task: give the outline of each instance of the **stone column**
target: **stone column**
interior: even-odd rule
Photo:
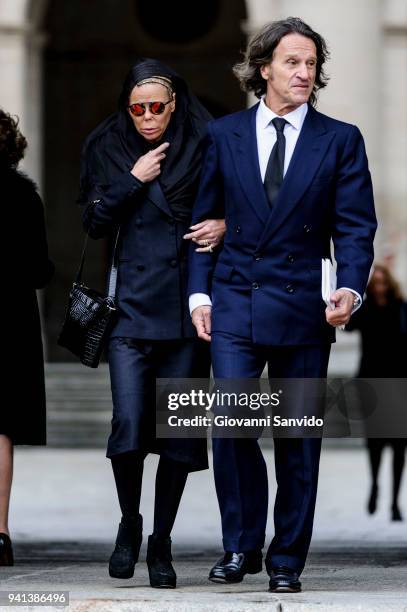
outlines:
[[[243,30],[249,39],[255,32],[268,22],[272,21],[279,18],[280,10],[280,0],[246,0],[246,9],[247,19],[242,25]],[[252,94],[248,94],[247,99],[247,106],[249,107],[257,102],[257,98]]]
[[[21,166],[35,181],[41,184],[42,169],[41,164],[42,135],[41,124],[41,93],[42,85],[41,81],[42,45],[45,38],[37,32],[37,24],[30,21],[31,3],[26,0],[0,0],[0,81],[2,85],[0,105],[8,112],[19,117],[21,130],[28,139],[28,147],[26,155]]]
[[[386,0],[384,4],[383,25],[383,69],[380,81],[383,104],[382,150],[383,172],[384,234],[381,257],[388,258],[388,262],[396,276],[401,282],[405,296],[407,292],[407,125],[407,3],[403,0]]]
[[[381,10],[382,0],[324,0],[280,0],[280,16],[292,15],[300,17],[325,38],[332,54],[326,69],[331,78],[327,88],[321,91],[318,106],[318,110],[338,119],[355,124],[359,127],[364,137],[373,178],[377,204],[381,209],[383,182],[381,157],[382,137],[382,104],[380,87],[382,56]]]
[[[37,30],[40,17],[47,4],[43,0],[0,0],[0,71],[1,93],[0,106],[8,112],[19,117],[21,130],[27,139],[28,145],[25,157],[21,163],[21,167],[41,188],[42,176],[42,102],[41,98],[42,90],[41,70],[42,62],[42,47],[45,39]],[[42,313],[42,293],[38,292],[38,296],[41,315]],[[45,356],[46,348],[45,338],[43,338]]]

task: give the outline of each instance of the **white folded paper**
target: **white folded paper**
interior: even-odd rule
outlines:
[[[321,289],[322,299],[331,310],[335,310],[335,304],[330,300],[331,296],[335,291],[337,287],[337,279],[336,272],[331,261],[327,258],[322,259],[322,272]]]

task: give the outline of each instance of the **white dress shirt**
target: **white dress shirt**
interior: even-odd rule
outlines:
[[[260,100],[256,115],[256,132],[258,156],[261,176],[263,182],[264,182],[268,161],[272,150],[277,138],[276,130],[272,122],[273,118],[280,117],[272,111],[265,103],[263,96]],[[284,134],[286,143],[283,174],[285,175],[287,171],[308,110],[308,104],[305,103],[300,106],[283,117],[287,122],[284,126]],[[199,306],[207,305],[212,306],[211,297],[203,293],[194,293],[189,298],[189,308],[191,315],[193,310]],[[356,291],[346,288],[342,288],[350,290],[356,296],[353,312],[361,305],[362,301],[361,297]]]
[[[264,183],[266,170],[269,158],[277,138],[276,131],[272,122],[273,118],[280,117],[265,105],[264,96],[260,101],[256,116],[256,131],[258,155],[261,176]],[[285,148],[284,169],[283,174],[285,175],[292,157],[294,150],[308,110],[308,104],[304,103],[296,109],[287,114],[283,117],[287,122],[284,127],[284,133],[286,144]]]

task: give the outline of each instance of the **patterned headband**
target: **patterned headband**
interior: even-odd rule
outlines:
[[[169,78],[161,76],[153,76],[151,77],[147,77],[136,83],[137,88],[138,87],[147,84],[159,84],[165,87],[169,93],[172,98],[172,96],[174,91],[173,88],[171,80]]]

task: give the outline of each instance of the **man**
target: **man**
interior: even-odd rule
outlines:
[[[212,361],[215,378],[258,378],[267,362],[271,377],[322,378],[326,377],[331,342],[335,340],[335,327],[346,323],[362,299],[373,258],[373,242],[376,226],[371,180],[362,137],[356,127],[322,115],[314,109],[317,91],[326,85],[323,65],[328,55],[324,39],[298,18],[291,18],[266,25],[249,43],[244,62],[234,68],[244,90],[253,92],[262,99],[254,107],[210,123],[200,188],[193,215],[194,223],[213,216],[226,217],[227,230],[222,251],[203,256],[191,250],[189,291],[191,315],[199,337],[212,342]],[[213,439],[215,482],[222,520],[224,556],[211,570],[210,579],[219,582],[240,582],[245,574],[260,572],[267,514],[267,470],[257,439]],[[278,486],[274,511],[275,533],[265,559],[272,592],[301,591],[300,577],[310,544],[316,498],[321,439],[313,438],[278,439],[274,439],[276,476]],[[321,258],[329,257],[332,238],[337,262],[338,288],[332,296],[334,310],[326,309],[321,297]]]

